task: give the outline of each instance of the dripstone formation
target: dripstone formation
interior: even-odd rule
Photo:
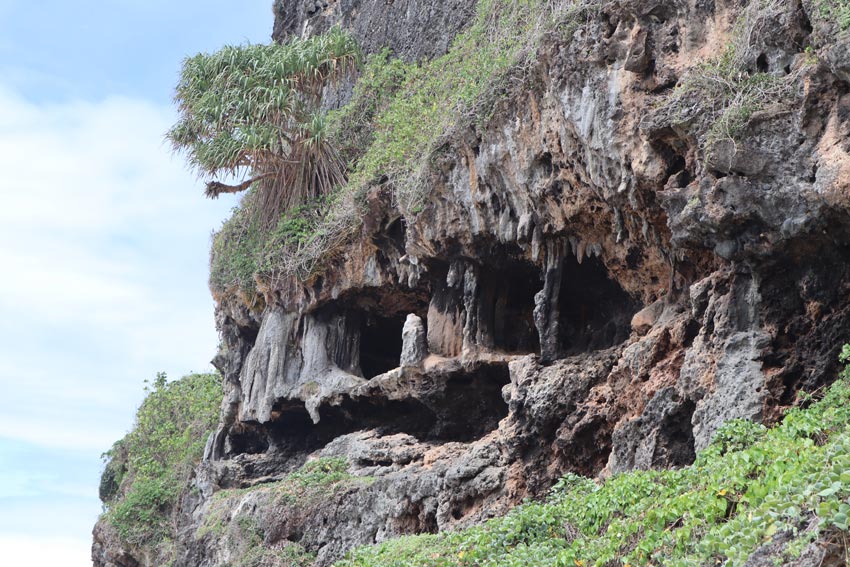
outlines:
[[[688,465],[721,424],[734,417],[774,422],[800,389],[812,390],[835,378],[839,347],[850,338],[850,54],[846,40],[804,71],[806,87],[798,103],[754,117],[735,143],[720,142],[708,160],[695,137],[656,110],[686,68],[718,51],[741,5],[734,1],[632,0],[604,5],[603,18],[588,23],[569,44],[546,44],[530,73],[529,88],[500,102],[488,129],[450,140],[422,210],[408,220],[393,212],[386,189],[375,188],[360,234],[321,273],[304,282],[293,278],[252,306],[237,296],[218,297],[216,316],[224,347],[215,360],[227,384],[220,424],[195,475],[199,496],[186,512],[178,545],[180,566],[225,565],[232,553],[226,541],[197,531],[217,506],[214,494],[223,489],[254,487],[278,479],[316,457],[343,457],[354,475],[373,479],[298,510],[275,513],[248,490],[228,513],[255,521],[269,545],[292,541],[317,554],[316,566],[328,566],[352,547],[402,535],[463,527],[503,513],[526,498],[540,496],[566,471],[595,476],[629,470]],[[337,23],[351,30],[367,51],[388,48],[411,61],[440,55],[473,15],[473,3],[456,0],[278,0],[274,39],[319,32]],[[756,39],[753,63],[778,74],[795,72],[815,34],[809,1],[797,4]],[[141,565],[105,535],[94,545],[98,567]]]

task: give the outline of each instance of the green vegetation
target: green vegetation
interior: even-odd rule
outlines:
[[[216,493],[205,509],[203,522],[195,534],[196,539],[209,538],[226,543],[238,560],[232,567],[298,567],[311,565],[316,557],[295,543],[288,543],[281,549],[279,541],[273,545],[267,544],[262,525],[275,525],[276,519],[283,517],[302,517],[305,510],[326,505],[329,497],[338,491],[358,485],[369,484],[374,479],[367,477],[354,477],[348,471],[348,462],[343,458],[320,458],[306,463],[300,469],[289,474],[282,480],[247,488],[222,490]],[[248,507],[241,504],[248,500],[252,503]]]
[[[238,291],[251,296],[256,290],[257,276],[268,279],[285,267],[293,266],[301,257],[291,255],[294,250],[304,250],[315,244],[329,207],[336,206],[334,199],[320,197],[290,208],[282,214],[274,228],[267,228],[251,213],[256,195],[253,189],[243,198],[242,206],[235,208],[230,218],[224,222],[221,229],[213,235],[210,269],[210,284],[214,292]],[[351,214],[356,214],[360,208],[352,207]],[[288,273],[296,267],[286,268]]]
[[[748,4],[736,21],[731,33],[732,37],[725,50],[715,58],[697,65],[687,73],[673,92],[664,102],[663,107],[671,122],[684,125],[699,139],[705,154],[709,157],[717,143],[724,140],[736,143],[756,114],[778,105],[784,107],[798,99],[800,70],[784,75],[761,71],[756,68],[756,61],[759,54],[755,49],[767,39],[763,35],[770,27],[766,23],[780,20],[792,6],[782,0],[758,0]]]
[[[270,547],[264,545],[264,534],[253,519],[247,516],[240,516],[225,529],[215,535],[218,539],[223,536],[228,539],[235,560],[224,564],[225,567],[307,567],[312,566],[316,558],[315,554],[307,552],[301,545],[293,542],[285,542],[284,546]]]
[[[402,210],[408,213],[424,195],[419,185],[434,153],[453,132],[476,123],[485,123],[491,116],[498,98],[510,88],[511,78],[520,75],[525,67],[536,59],[537,50],[545,33],[566,28],[563,24],[576,18],[587,9],[583,3],[552,3],[541,0],[479,0],[476,6],[476,15],[471,25],[456,37],[448,53],[422,65],[392,66],[386,79],[386,60],[379,57],[372,60],[372,68],[365,76],[368,81],[376,77],[381,79],[375,92],[379,92],[377,107],[366,113],[361,126],[373,133],[372,143],[355,162],[349,184],[357,190],[385,177],[391,182]],[[395,89],[388,92],[381,90],[387,82]],[[352,111],[342,110],[351,118]]]
[[[215,237],[211,283],[215,291],[253,290],[256,278],[273,284],[277,278],[293,275],[307,279],[357,230],[364,210],[366,192],[377,184],[391,188],[395,203],[403,214],[410,216],[420,211],[427,192],[426,178],[436,155],[452,134],[470,127],[485,128],[503,98],[521,90],[541,45],[570,39],[583,20],[593,17],[598,4],[590,0],[477,0],[475,17],[470,26],[456,37],[447,55],[420,64],[406,63],[385,52],[369,57],[360,73],[351,101],[345,107],[328,115],[326,141],[346,162],[347,181],[322,202],[322,206],[283,212],[288,229],[274,234],[251,226],[248,218],[237,212]],[[247,199],[242,208],[251,207],[254,197]],[[221,258],[234,253],[237,257]]]
[[[835,24],[840,32],[850,29],[850,0],[816,0],[815,5],[817,12],[817,16],[827,21],[836,23]]]
[[[175,526],[174,514],[194,468],[201,457],[206,440],[217,422],[222,393],[220,376],[216,374],[192,374],[170,383],[163,372],[145,390],[149,393],[138,410],[134,427],[104,455],[106,463],[101,483],[101,495],[104,501],[106,519],[116,530],[123,542],[132,547],[148,549],[162,556],[167,553]]]
[[[308,494],[319,495],[325,494],[343,484],[353,481],[371,481],[370,477],[354,477],[349,473],[347,460],[343,458],[330,458],[326,457],[309,461],[300,468],[278,481],[263,483],[252,487],[237,489],[226,489],[216,492],[213,497],[214,501],[219,502],[242,497],[248,494],[273,494],[279,496],[283,496],[285,500],[293,502],[297,499],[305,498]]]
[[[504,517],[460,532],[406,537],[354,551],[336,567],[403,567],[424,566],[509,567],[584,567],[656,565],[675,566],[723,565],[740,567],[755,550],[777,539],[789,542],[777,563],[796,557],[808,543],[819,537],[831,537],[843,545],[850,522],[850,371],[845,370],[841,379],[807,409],[790,409],[783,422],[772,430],[744,421],[733,421],[722,428],[692,466],[677,470],[632,472],[615,476],[601,484],[570,474],[555,487],[546,502],[527,502]],[[850,359],[850,347],[844,346],[843,361]]]
[[[384,49],[381,53],[369,55],[355,85],[351,99],[345,106],[328,114],[331,133],[347,163],[353,163],[373,143],[375,134],[373,126],[379,113],[385,110],[416,66],[392,56],[389,49]]]
[[[697,113],[704,124],[700,133],[704,148],[708,151],[720,140],[737,140],[756,113],[764,110],[770,105],[782,100],[792,92],[793,82],[785,77],[780,77],[764,72],[749,73],[741,70],[741,64],[734,47],[730,46],[719,58],[693,68],[674,95],[674,103],[691,105],[689,111]],[[687,116],[690,120],[696,116]]]
[[[247,540],[250,544],[236,562],[225,564],[225,567],[307,567],[312,566],[315,560],[315,554],[306,552],[298,543],[291,543],[280,549],[272,549],[262,546],[258,537],[254,536]]]
[[[191,163],[201,175],[212,177],[246,174],[251,178],[237,185],[227,185],[214,180],[207,184],[207,196],[216,197],[223,192],[239,192],[253,185],[258,187],[255,204],[267,226],[273,225],[282,211],[292,206],[328,193],[345,179],[344,164],[327,137],[326,117],[319,107],[323,90],[328,84],[350,72],[359,61],[359,52],[353,39],[335,27],[326,34],[305,39],[294,39],[287,44],[228,46],[212,54],[199,54],[184,61],[175,97],[180,115],[179,120],[167,134],[175,149],[186,152]]]

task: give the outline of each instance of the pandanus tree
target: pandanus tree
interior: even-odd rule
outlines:
[[[360,63],[359,50],[351,36],[335,28],[325,34],[303,39],[295,39],[286,44],[229,46],[211,54],[198,54],[185,60],[175,96],[180,118],[166,135],[176,151],[185,152],[192,167],[207,181],[206,195],[214,199],[223,193],[236,193],[256,185],[256,200],[253,205],[266,225],[275,223],[284,210],[328,193],[345,179],[345,165],[327,136],[325,116],[321,108],[322,93],[328,85],[349,73]],[[243,179],[237,184],[225,184],[222,179]]]

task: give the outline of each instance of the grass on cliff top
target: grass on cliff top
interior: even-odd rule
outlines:
[[[214,237],[211,281],[212,291],[220,293],[237,290],[253,293],[257,277],[273,286],[277,278],[295,276],[306,280],[354,233],[363,218],[366,192],[375,185],[386,185],[392,189],[395,203],[404,215],[414,215],[420,210],[428,189],[425,180],[434,156],[452,133],[471,126],[486,124],[499,101],[521,86],[526,68],[535,61],[538,47],[545,41],[569,39],[582,20],[592,17],[593,0],[477,0],[475,17],[469,27],[457,36],[447,54],[423,63],[406,63],[385,52],[369,57],[355,86],[351,102],[328,117],[334,143],[347,161],[348,182],[326,200],[285,212],[276,232],[262,231],[239,209]]]
[[[850,373],[847,369],[823,398],[806,409],[790,409],[781,424],[771,430],[745,420],[732,421],[723,427],[693,465],[678,470],[638,471],[617,475],[600,484],[572,474],[560,481],[546,501],[522,504],[506,516],[463,531],[398,538],[379,545],[357,549],[335,567],[591,567],[654,565],[676,566],[743,565],[756,550],[773,541],[788,541],[780,556],[773,554],[778,564],[796,558],[810,541],[830,537],[846,548],[847,531],[850,524]],[[844,346],[843,360],[850,358],[850,347]]]
[[[117,532],[122,541],[131,548],[149,550],[155,556],[165,557],[175,529],[174,514],[194,468],[201,458],[207,438],[217,423],[222,395],[221,380],[219,374],[192,374],[169,383],[164,373],[160,373],[154,381],[146,387],[147,396],[137,411],[135,423],[131,431],[105,454],[106,465],[101,480],[100,494],[105,506],[105,519]]]

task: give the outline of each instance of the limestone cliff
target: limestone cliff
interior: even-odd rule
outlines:
[[[567,471],[590,476],[690,464],[723,422],[738,417],[773,423],[801,390],[814,390],[836,377],[839,347],[850,335],[850,41],[812,0],[767,3],[747,14],[745,48],[736,54],[742,69],[772,76],[782,88],[764,90],[733,136],[709,131],[723,116],[706,89],[680,88],[740,33],[740,14],[749,8],[736,0],[633,0],[600,3],[568,40],[552,35],[516,87],[496,102],[493,120],[448,139],[428,177],[429,192],[420,211],[404,216],[393,204],[390,187],[377,185],[367,194],[368,212],[355,238],[307,280],[290,276],[256,296],[218,294],[217,321],[224,343],[215,363],[226,379],[221,419],[195,477],[200,499],[189,501],[177,543],[177,565],[226,565],[240,553],[237,544],[203,527],[214,515],[249,518],[268,547],[294,542],[316,554],[315,565],[328,566],[353,547],[401,535],[455,529],[505,512],[526,498],[540,496]],[[279,0],[275,5],[275,39],[320,32],[337,23],[351,30],[367,51],[389,48],[411,61],[441,55],[474,13],[474,3],[455,0]],[[317,457],[344,459],[357,481],[325,498],[278,505],[261,488]],[[96,566],[141,565],[105,535],[95,537]],[[216,497],[223,489],[256,489]]]

